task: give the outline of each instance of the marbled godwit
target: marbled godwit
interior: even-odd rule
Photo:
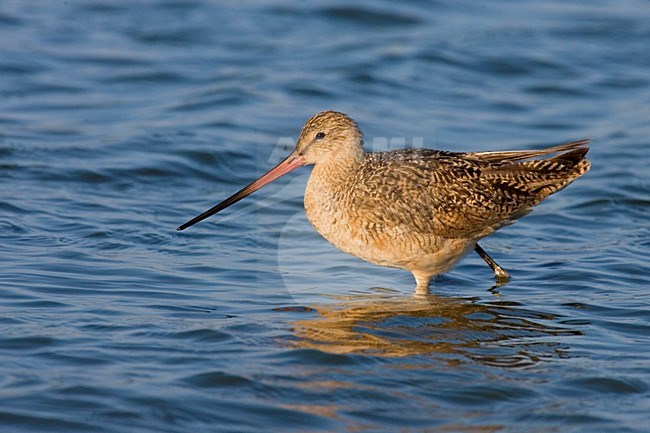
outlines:
[[[509,274],[494,261],[477,243],[483,237],[529,213],[531,208],[587,172],[591,164],[586,158],[588,139],[539,150],[475,152],[456,153],[426,149],[406,149],[376,153],[364,153],[363,136],[355,121],[340,112],[324,111],[310,118],[303,127],[294,151],[274,168],[226,200],[177,228],[182,230],[222,210],[283,175],[303,165],[314,165],[304,196],[306,215],[313,227],[327,240],[341,250],[375,264],[408,270],[414,275],[418,292],[427,292],[431,277],[447,271],[469,250],[474,249],[493,270],[498,283],[509,281]],[[533,159],[552,154],[558,156]]]

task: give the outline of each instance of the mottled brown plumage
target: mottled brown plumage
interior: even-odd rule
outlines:
[[[548,196],[560,190],[588,171],[590,164],[586,158],[588,139],[540,150],[492,152],[468,152],[458,153],[424,149],[406,149],[377,153],[364,153],[362,134],[356,123],[343,113],[328,111],[313,116],[304,126],[293,153],[274,169],[235,195],[180,227],[185,228],[239,200],[267,183],[301,165],[315,165],[305,191],[305,209],[309,221],[320,234],[339,249],[378,265],[407,269],[414,275],[418,291],[427,291],[430,277],[448,270],[469,250],[475,249],[494,270],[498,280],[505,281],[510,277],[476,242],[483,237],[523,216]]]

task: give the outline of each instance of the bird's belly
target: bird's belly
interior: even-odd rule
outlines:
[[[398,225],[392,226],[377,223],[347,214],[339,209],[321,209],[317,212],[308,207],[306,202],[306,213],[308,219],[317,232],[338,249],[374,264],[414,271],[421,271],[433,275],[448,271],[456,262],[462,256],[473,247],[475,242],[469,239],[451,239],[439,237],[432,233],[413,233]]]

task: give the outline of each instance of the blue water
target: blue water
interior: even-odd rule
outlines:
[[[20,432],[646,432],[650,407],[650,352],[649,263],[650,9],[644,0],[483,2],[291,1],[1,1],[0,10],[0,432]],[[304,120],[324,108],[344,111],[360,122],[369,151],[418,145],[458,151],[533,148],[591,136],[593,170],[524,218],[481,243],[512,275],[512,282],[495,290],[491,271],[474,253],[436,280],[429,298],[413,298],[413,278],[406,272],[375,267],[335,250],[310,229],[302,210],[302,193],[310,169],[302,169],[217,216],[180,233],[175,228],[263,173],[289,152]]]

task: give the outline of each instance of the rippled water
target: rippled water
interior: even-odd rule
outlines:
[[[380,431],[421,432],[645,432],[650,409],[649,200],[650,9],[644,1],[559,2],[417,2],[159,1],[96,1],[32,2],[5,0],[0,5],[0,211],[0,431],[5,432],[283,432]],[[374,267],[335,250],[311,230],[302,212],[302,193],[309,169],[280,181],[221,215],[180,233],[174,228],[267,170],[289,150],[305,119],[324,108],[344,111],[361,123],[370,150],[419,145],[452,150],[495,150],[539,146],[592,136],[592,171],[521,221],[483,241],[483,245],[513,276],[512,283],[493,291],[492,273],[476,254],[468,256],[450,273],[438,278],[430,298],[412,298],[413,281],[407,272]]]

